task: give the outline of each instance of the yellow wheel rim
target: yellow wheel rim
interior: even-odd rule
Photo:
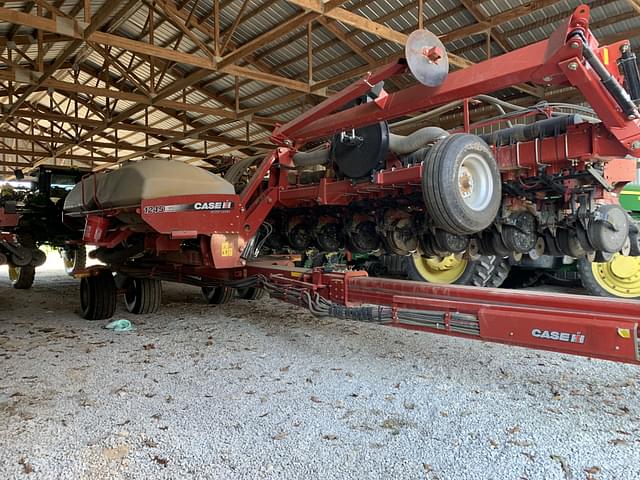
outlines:
[[[452,254],[445,257],[436,257],[426,258],[417,253],[411,257],[416,269],[422,278],[427,282],[441,284],[452,284],[462,276],[466,269],[469,261]]]
[[[617,253],[609,262],[600,263],[592,262],[592,272],[596,281],[601,287],[614,296],[626,298],[633,298],[640,297],[640,257],[628,257]]]
[[[10,281],[13,282],[17,281],[20,275],[20,267],[10,266],[9,266],[8,270]]]

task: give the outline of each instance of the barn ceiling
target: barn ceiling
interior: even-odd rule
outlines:
[[[59,164],[109,168],[128,160],[153,157],[178,159],[200,165],[216,165],[270,148],[269,134],[275,124],[286,122],[366,72],[400,57],[408,33],[421,26],[438,34],[448,50],[453,68],[462,68],[548,37],[555,27],[582,2],[545,0],[525,1],[490,0],[486,1],[344,0],[57,0],[0,1],[0,173],[43,164]],[[588,3],[592,9],[592,29],[603,44],[629,38],[637,49],[640,42],[640,1],[596,0]],[[531,85],[519,85],[500,94],[518,102],[531,104],[560,93]],[[412,80],[404,76],[387,86],[390,91],[406,86]],[[576,94],[564,89],[564,99]]]

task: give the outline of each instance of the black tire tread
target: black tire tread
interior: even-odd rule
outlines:
[[[133,287],[135,290],[135,299],[132,306],[127,305],[127,308],[130,313],[139,314],[148,314],[157,312],[160,306],[162,298],[162,285],[161,281],[156,279],[143,278],[141,279],[136,279]]]
[[[203,297],[208,304],[213,305],[219,305],[227,303],[232,300],[236,293],[235,289],[231,287],[220,286],[218,287],[202,287],[202,291]],[[214,288],[213,293],[208,295],[206,292],[208,288]]]
[[[497,256],[483,256],[478,260],[476,261],[475,270],[470,285],[480,287],[497,288],[501,286],[509,275],[510,265],[504,258]]]
[[[598,283],[593,275],[592,264],[587,258],[583,257],[576,262],[578,274],[583,287],[592,295],[604,297],[613,297],[615,296],[606,290]]]
[[[12,284],[13,288],[18,289],[30,289],[34,283],[35,277],[35,272],[36,268],[32,265],[24,265],[26,266],[18,267],[20,271],[18,278]]]
[[[87,288],[89,295],[89,304],[82,311],[83,318],[90,320],[100,320],[112,317],[116,307],[116,295],[117,293],[114,279],[110,271],[103,271],[96,275],[83,278],[81,288]]]
[[[452,182],[453,178],[452,172],[446,170],[452,169],[452,161],[445,152],[458,149],[463,149],[473,141],[479,145],[487,146],[478,136],[461,133],[451,135],[438,142],[427,152],[424,164],[423,183],[423,195],[427,212],[438,227],[455,234],[464,235],[475,233],[480,229],[470,227],[467,221],[461,218],[461,212],[453,211],[451,204],[445,200],[451,197]],[[499,174],[497,173],[495,188],[499,190],[496,199],[500,197],[500,184]],[[494,164],[494,173],[498,171]]]
[[[510,269],[510,264],[505,259],[495,256],[482,256],[480,259],[468,262],[466,270],[453,284],[496,288],[500,287],[507,277]],[[421,276],[415,267],[411,257],[407,257],[407,275],[409,279],[417,281],[425,281]]]

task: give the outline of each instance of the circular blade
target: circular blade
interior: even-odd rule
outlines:
[[[448,75],[449,65],[446,49],[437,36],[427,30],[416,30],[409,35],[405,48],[405,56],[410,70],[415,78],[422,84],[429,87],[436,87],[442,84]]]

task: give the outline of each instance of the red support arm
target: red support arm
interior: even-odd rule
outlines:
[[[583,54],[583,40],[602,62],[613,77],[618,81],[621,77],[617,69],[616,60],[619,56],[619,46],[598,48],[597,41],[588,29],[589,8],[583,5],[577,9],[573,16],[548,39],[451,73],[440,87],[429,87],[419,84],[388,95],[383,106],[370,102],[341,111],[335,111],[354,95],[365,93],[369,81],[381,80],[389,76],[399,64],[393,64],[366,78],[325,101],[299,118],[274,131],[274,140],[292,145],[298,145],[347,130],[401,117],[415,112],[424,111],[453,101],[493,92],[526,82],[531,82],[546,86],[557,85],[572,85],[579,89],[590,103],[606,127],[630,153],[640,156],[640,120],[625,115],[604,86],[594,69],[585,60]]]

